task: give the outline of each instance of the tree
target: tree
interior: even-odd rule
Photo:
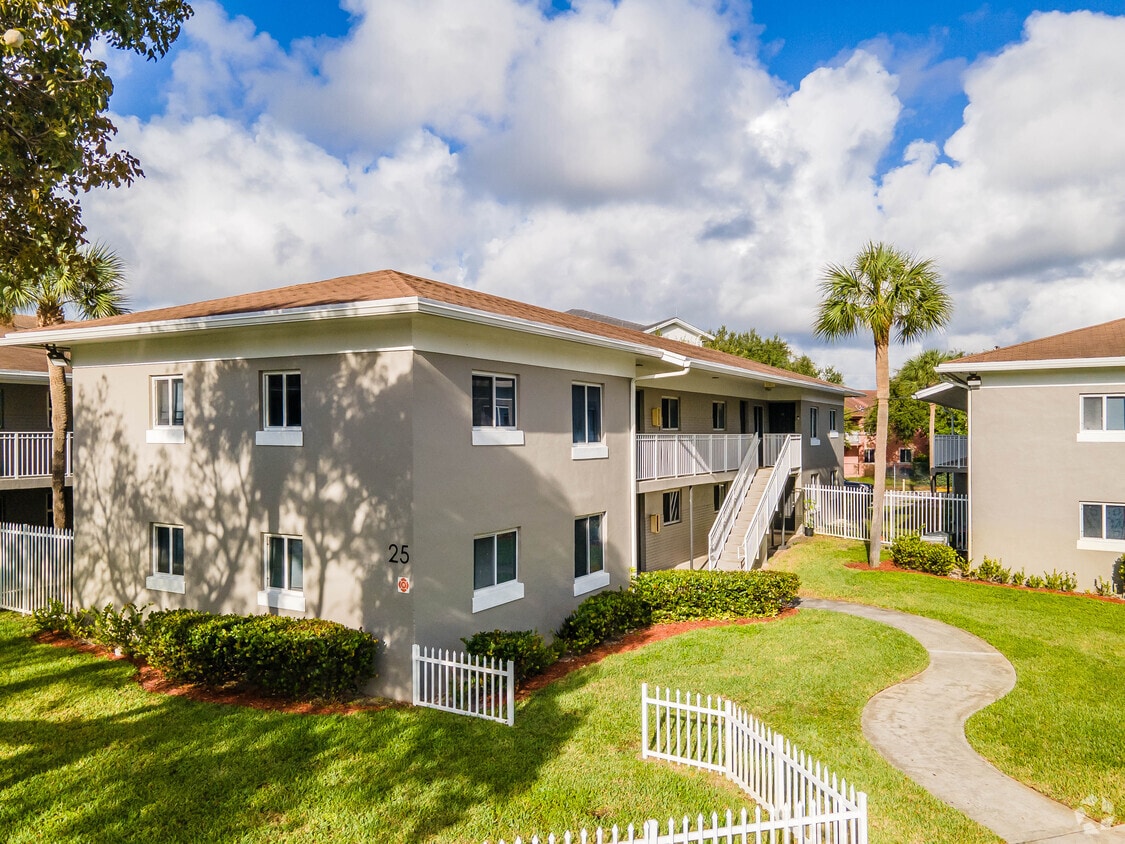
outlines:
[[[906,361],[890,380],[888,414],[889,432],[902,442],[908,442],[918,433],[926,430],[934,414],[934,404],[913,398],[914,394],[920,390],[937,384],[940,380],[935,370],[939,364],[964,356],[962,351],[923,350]],[[951,410],[953,417],[946,413],[939,419],[934,419],[936,433],[957,433],[963,430],[963,412]],[[868,434],[876,433],[876,409],[874,405],[864,417],[864,428]]]
[[[724,325],[712,332],[714,339],[704,342],[706,347],[754,360],[776,368],[784,369],[838,384],[843,384],[842,375],[835,369],[829,366],[818,368],[813,360],[806,355],[796,356],[787,342],[777,334],[770,338],[763,338],[754,328],[749,331],[734,333]]]
[[[875,468],[869,554],[869,565],[879,566],[886,479],[886,451],[888,434],[889,346],[892,334],[901,342],[912,340],[947,324],[952,310],[952,301],[945,290],[933,261],[929,259],[918,259],[887,244],[870,242],[855,256],[850,266],[830,264],[824,268],[821,285],[821,300],[814,329],[817,335],[831,341],[857,335],[863,328],[871,331],[875,352],[877,424],[876,429]]]
[[[192,10],[185,0],[0,0],[0,29],[7,29],[0,38],[0,268],[0,281],[8,285],[54,272],[59,250],[69,247],[78,261],[85,255],[78,247],[86,241],[78,196],[94,187],[128,185],[143,174],[138,160],[126,151],[109,149],[117,129],[105,114],[113,88],[106,64],[91,55],[96,41],[156,60],[167,52]]]
[[[116,254],[102,245],[94,245],[78,253],[66,251],[57,254],[54,266],[47,272],[20,285],[0,288],[0,318],[9,323],[15,312],[34,312],[39,328],[60,324],[66,320],[68,309],[85,319],[105,317],[126,312],[126,300],[123,292],[124,265]],[[71,402],[65,378],[65,366],[53,365],[51,350],[48,349],[48,370],[53,434],[51,463],[54,523],[59,528],[71,528],[71,516],[65,494],[66,442],[71,420]]]

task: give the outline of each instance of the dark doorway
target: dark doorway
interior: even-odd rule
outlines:
[[[784,433],[797,433],[796,424],[796,402],[777,402],[769,404],[769,430],[771,434]]]
[[[636,433],[644,433],[644,412],[645,408],[644,391],[638,388],[635,392],[635,421]]]
[[[638,573],[646,570],[645,564],[647,531],[647,517],[645,511],[645,494],[637,494],[636,499],[636,564]]]
[[[740,400],[739,407],[739,430],[740,434],[744,434],[748,433],[748,402],[745,400]]]

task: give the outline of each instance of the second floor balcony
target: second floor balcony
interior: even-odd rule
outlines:
[[[636,479],[640,481],[737,471],[748,450],[756,444],[757,437],[752,434],[638,434],[636,440]]]
[[[51,477],[51,459],[53,434],[49,432],[15,432],[11,433],[0,433],[0,480]],[[72,474],[71,458],[73,433],[67,433],[66,472],[68,476]]]
[[[967,469],[967,437],[963,435],[936,435],[933,444],[933,457],[932,466],[935,471],[944,471],[960,469]]]

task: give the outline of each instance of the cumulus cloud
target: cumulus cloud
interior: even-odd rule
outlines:
[[[136,306],[149,307],[390,266],[558,308],[583,307],[645,322],[677,313],[695,324],[780,332],[815,359],[832,363],[860,387],[872,383],[869,340],[830,350],[810,336],[821,268],[829,261],[846,261],[867,240],[884,238],[937,259],[959,302],[954,324],[931,344],[977,350],[1105,319],[1105,299],[1119,300],[1125,270],[1125,124],[1125,19],[1082,13],[1032,15],[1020,42],[964,70],[967,107],[962,128],[944,144],[923,137],[883,176],[879,167],[901,123],[902,89],[936,79],[947,87],[962,67],[938,60],[922,46],[875,42],[840,56],[788,91],[758,58],[754,31],[720,4],[699,0],[586,0],[555,16],[520,0],[347,0],[353,26],[344,37],[297,40],[288,49],[210,0],[202,0],[161,86],[162,112],[146,119],[119,115],[122,144],[140,157],[148,177],[129,190],[93,193],[84,203],[92,236],[106,240],[128,260]],[[121,86],[145,85],[144,69],[129,64]]]

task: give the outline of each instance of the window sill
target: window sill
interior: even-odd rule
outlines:
[[[299,429],[273,429],[256,431],[255,444],[261,446],[281,446],[298,447],[303,446],[303,431]]]
[[[507,446],[516,445],[521,446],[525,444],[525,436],[522,430],[503,428],[473,428],[472,433],[472,445],[477,446]]]
[[[1125,540],[1085,538],[1080,538],[1077,542],[1077,550],[1106,551],[1117,553],[1125,552]]]
[[[830,431],[828,434],[829,438],[839,438],[840,435],[838,431]]]
[[[604,570],[581,577],[575,579],[573,592],[574,596],[579,596],[598,589],[604,588],[610,584],[610,574]]]
[[[258,592],[258,606],[295,611],[304,612],[305,608],[305,597],[303,592],[277,589],[269,589]]]
[[[517,581],[511,581],[495,586],[474,590],[472,601],[472,612],[476,613],[524,598],[524,583]]]
[[[147,589],[155,591],[159,591],[180,594],[185,594],[185,580],[183,575],[174,575],[161,573],[148,576],[145,584]]]
[[[573,444],[571,454],[572,460],[582,460],[601,459],[608,458],[608,446],[604,443],[597,443],[583,444]]]
[[[184,428],[181,426],[161,427],[146,430],[146,443],[181,444],[185,442]]]
[[[818,446],[822,443],[819,438],[810,438],[809,443],[810,446]]]
[[[1078,431],[1077,438],[1077,442],[1125,442],[1125,430],[1091,430],[1087,431]]]

